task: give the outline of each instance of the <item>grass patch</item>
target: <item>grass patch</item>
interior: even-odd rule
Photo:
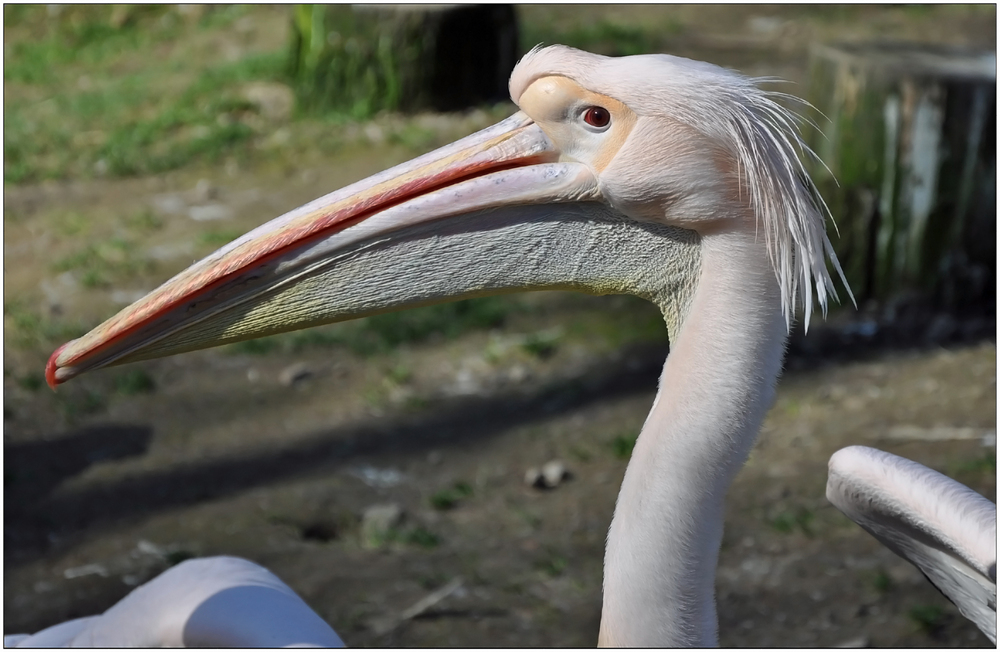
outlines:
[[[437,547],[441,542],[440,537],[432,532],[422,527],[417,527],[402,533],[400,540],[404,543],[429,549]]]
[[[644,299],[625,295],[602,298],[603,306],[598,309],[603,314],[590,316],[586,319],[573,320],[565,325],[567,335],[584,338],[589,342],[596,340],[603,341],[609,348],[619,348],[625,345],[637,342],[668,342],[668,337],[662,315],[657,307]]]
[[[433,549],[441,544],[441,538],[436,534],[421,526],[403,530],[393,527],[386,531],[372,533],[371,538],[367,544],[371,549],[376,549],[392,543],[396,543],[416,546],[427,549]]]
[[[558,347],[557,343],[562,333],[546,331],[528,335],[520,347],[531,356],[541,359],[546,359],[554,355]]]
[[[798,530],[808,536],[813,536],[812,525],[816,515],[809,509],[802,507],[792,509],[779,512],[775,517],[770,520],[770,524],[773,529],[784,534],[790,534]]]
[[[411,123],[403,126],[402,128],[389,134],[388,141],[389,143],[401,145],[414,151],[425,151],[431,148],[436,143],[437,135],[435,131]]]
[[[975,473],[996,474],[996,455],[985,453],[979,457],[961,464],[957,466],[956,471],[959,473]]]
[[[537,563],[536,567],[550,577],[557,577],[563,573],[568,566],[568,562],[563,556],[556,554],[552,554]]]
[[[427,340],[434,336],[450,339],[470,330],[481,330],[500,326],[505,320],[511,302],[495,297],[476,299],[440,304],[398,313],[389,313],[368,318],[365,329],[358,333],[356,339],[349,345],[359,353],[373,353],[395,348],[402,344]]]
[[[155,389],[155,383],[152,377],[142,369],[135,369],[115,378],[114,385],[116,392],[124,396],[132,396],[147,393],[152,393]]]
[[[538,514],[530,510],[513,505],[511,507],[512,512],[516,515],[526,524],[533,529],[537,528],[541,525],[542,519]]]
[[[155,271],[155,266],[152,261],[136,256],[136,246],[121,237],[88,245],[82,249],[57,261],[53,266],[55,272],[76,272],[82,286],[90,288],[109,287],[115,278],[131,277]]]
[[[167,171],[198,161],[213,162],[249,142],[256,133],[256,107],[241,97],[241,86],[249,81],[282,78],[286,55],[283,51],[251,54],[232,63],[216,63],[211,57],[190,62],[190,53],[175,44],[182,35],[183,21],[175,9],[142,6],[124,10],[132,13],[119,25],[112,14],[121,7],[93,6],[70,7],[54,18],[46,15],[44,7],[36,11],[9,11],[5,5],[5,17],[14,17],[5,24],[4,180],[9,183],[32,182],[48,178],[137,175]],[[206,14],[217,27],[236,17],[236,13],[208,9]]]
[[[387,374],[387,380],[394,384],[399,385],[404,384],[412,378],[412,370],[404,364],[397,364],[390,369]]]
[[[873,588],[879,593],[882,594],[888,593],[892,589],[893,583],[891,578],[884,570],[879,570],[875,575],[872,581]]]
[[[939,605],[918,605],[911,608],[908,613],[909,618],[916,623],[921,630],[926,634],[931,635],[935,634],[944,624],[945,616],[944,610]]]
[[[91,390],[86,390],[81,393],[73,394],[63,393],[56,394],[56,401],[67,420],[71,422],[80,417],[97,413],[104,410],[106,406],[105,398],[99,393]]]
[[[50,349],[66,341],[82,336],[88,329],[82,325],[44,317],[26,306],[19,300],[4,302],[4,333],[5,343],[20,349]]]
[[[28,391],[35,392],[45,386],[45,379],[43,375],[39,373],[30,373],[20,377],[16,380],[19,386]]]
[[[123,20],[115,14],[115,7],[97,5],[86,7],[47,7],[36,5],[4,5],[5,28],[20,28],[22,38],[16,39],[5,50],[4,81],[31,84],[52,83],[58,81],[60,71],[69,66],[95,66],[128,52],[178,35],[179,21],[163,20],[167,10],[164,6],[142,5],[131,8],[132,15]]]
[[[452,509],[457,506],[460,501],[471,496],[473,493],[472,487],[467,483],[463,482],[456,482],[452,488],[441,490],[432,495],[429,502],[434,509],[441,510],[447,510]]]
[[[126,218],[124,223],[131,228],[143,232],[151,232],[156,231],[162,228],[164,224],[162,219],[155,214],[152,210],[146,209]]]
[[[244,234],[242,231],[232,230],[223,230],[221,231],[209,231],[200,233],[198,237],[198,241],[200,245],[217,248],[225,245]]]
[[[795,400],[789,399],[782,404],[782,409],[785,414],[790,417],[794,417],[798,415],[801,411],[801,404]]]
[[[53,219],[53,226],[61,236],[76,238],[87,237],[91,235],[92,226],[94,222],[89,216],[77,211],[69,211],[69,212],[58,215]]]
[[[623,434],[615,437],[610,443],[611,450],[615,457],[622,460],[626,460],[630,458],[638,436],[637,434]]]
[[[233,353],[251,355],[265,355],[273,352],[279,349],[280,343],[276,336],[258,339],[246,340],[229,345],[227,349]]]
[[[188,92],[177,105],[167,107],[152,119],[129,121],[111,132],[101,147],[96,150],[94,168],[97,173],[124,176],[159,173],[178,168],[198,159],[214,163],[238,144],[249,139],[254,133],[253,129],[240,120],[254,111],[253,105],[231,97],[221,97],[204,104],[199,103],[200,93]]]
[[[427,399],[416,396],[409,396],[404,399],[403,406],[406,410],[419,411],[427,408],[430,404]]]
[[[628,26],[603,20],[566,29],[557,29],[529,22],[522,23],[524,50],[526,50],[539,43],[557,43],[609,56],[623,56],[648,53],[661,51],[667,44],[669,37],[675,36],[683,31],[683,25],[676,21],[670,21],[665,24],[658,24],[653,28]]]

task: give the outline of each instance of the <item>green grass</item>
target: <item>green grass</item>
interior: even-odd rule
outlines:
[[[679,34],[683,29],[683,25],[673,20],[664,25],[657,25],[654,29],[644,26],[629,26],[602,20],[597,22],[561,29],[529,22],[522,25],[522,48],[529,49],[539,43],[551,44],[557,43],[609,56],[624,56],[662,51],[669,46],[669,37]]]
[[[244,341],[233,344],[228,347],[231,352],[252,355],[265,355],[279,350],[280,342],[276,337],[264,338]]]
[[[58,80],[60,71],[70,66],[94,66],[105,62],[127,51],[137,49],[153,41],[162,41],[176,36],[180,25],[177,21],[163,20],[166,8],[149,6],[135,8],[137,15],[117,28],[111,21],[113,10],[110,6],[64,8],[56,13],[42,6],[4,5],[5,27],[29,27],[32,38],[19,39],[10,44],[5,53],[4,82],[51,83]]]
[[[162,219],[151,210],[145,209],[125,218],[124,222],[129,228],[139,232],[153,232],[162,228],[164,224]]]
[[[521,345],[522,349],[530,355],[540,359],[546,359],[552,356],[556,352],[561,334],[557,332],[539,332],[530,334]]]
[[[103,395],[96,391],[90,390],[78,390],[74,392],[67,392],[57,393],[55,399],[58,406],[63,415],[68,421],[72,422],[81,417],[98,413],[106,409],[107,403]]]
[[[946,475],[947,475],[977,491],[989,495],[990,487],[995,487],[995,483],[997,468],[997,461],[995,449],[989,449],[985,452],[981,452],[976,456],[969,459],[951,461],[947,465]]]
[[[18,378],[17,382],[19,386],[28,391],[34,392],[39,390],[45,386],[45,379],[43,374],[39,373],[30,373]]]
[[[996,470],[996,453],[984,453],[979,457],[962,463],[957,465],[956,472],[961,473],[974,473],[995,474]]]
[[[403,312],[386,314],[368,318],[365,331],[370,341],[357,341],[353,347],[360,353],[370,350],[374,352],[393,348],[405,343],[423,341],[435,335],[449,339],[471,330],[481,330],[502,325],[510,309],[511,300],[498,297],[487,297],[450,303],[441,304]]]
[[[622,460],[626,460],[630,458],[638,436],[637,434],[623,434],[615,437],[610,443],[611,450],[615,457]]]
[[[60,272],[72,271],[77,273],[80,283],[86,288],[109,287],[117,280],[155,271],[155,263],[138,255],[133,243],[123,238],[113,238],[93,244],[89,244],[74,253],[55,262],[52,267],[53,271]]]
[[[254,107],[240,97],[240,85],[249,81],[281,78],[285,62],[284,52],[251,54],[232,63],[217,63],[211,59],[191,65],[183,48],[171,49],[183,26],[176,12],[164,8],[144,7],[134,9],[134,17],[117,28],[110,23],[111,8],[105,6],[73,7],[52,18],[44,15],[45,8],[35,11],[5,8],[6,27],[16,27],[5,46],[4,180],[12,184],[51,178],[136,175],[167,171],[198,161],[217,162],[222,155],[236,151],[254,137]],[[235,18],[239,13],[209,10],[203,23],[217,26]]]
[[[151,376],[141,369],[133,369],[115,378],[114,385],[115,389],[120,395],[129,396],[153,392],[155,389],[155,383]]]
[[[388,138],[389,143],[401,145],[415,151],[425,151],[433,146],[435,143],[437,135],[434,131],[421,127],[415,124],[408,124],[398,131],[393,131]]]
[[[39,314],[36,310],[25,305],[23,301],[13,299],[4,303],[4,337],[5,345],[11,345],[18,349],[49,350],[71,339],[78,338],[86,332],[87,328],[79,324],[51,318]]]
[[[401,533],[399,540],[407,544],[429,549],[437,547],[441,542],[440,537],[434,533],[420,526]]]
[[[542,524],[542,518],[534,511],[511,504],[510,508],[513,513],[532,529],[536,529]]]
[[[887,593],[892,589],[893,583],[891,578],[884,570],[879,570],[875,575],[872,581],[872,585],[878,593],[883,594]]]
[[[432,495],[429,501],[433,508],[439,510],[447,510],[452,509],[457,506],[460,501],[471,496],[473,492],[472,487],[468,484],[464,482],[456,482],[452,488],[441,490]]]
[[[917,605],[909,610],[908,615],[911,620],[915,622],[922,631],[926,634],[931,635],[943,625],[945,618],[944,610],[939,605]]]
[[[565,571],[568,566],[568,562],[563,556],[553,553],[536,563],[536,567],[550,577],[558,577]]]
[[[619,348],[627,344],[638,342],[668,342],[668,337],[662,314],[656,306],[645,300],[634,296],[619,295],[602,299],[606,302],[600,309],[600,316],[594,310],[590,310],[587,319],[573,320],[565,325],[567,337],[582,338],[589,342],[599,339],[612,348]]]
[[[251,157],[258,138],[271,130],[262,126],[255,108],[242,97],[242,86],[255,80],[281,81],[292,86],[287,46],[268,52],[250,52],[235,61],[220,61],[220,57],[192,55],[187,45],[198,31],[225,30],[238,18],[257,10],[238,6],[215,6],[199,11],[192,20],[178,8],[165,6],[72,6],[60,7],[5,5],[4,181],[8,183],[26,183],[49,179],[131,176],[160,173],[198,163],[212,165],[229,156]],[[629,54],[658,50],[660,40],[678,31],[680,26],[628,27],[606,20],[562,30],[525,25],[525,42],[559,42],[607,54]],[[413,124],[388,134],[388,142],[421,151],[436,143],[435,131]],[[340,108],[312,114],[311,119],[331,121],[331,125],[368,116],[372,111]]]
[[[796,531],[800,531],[808,536],[813,535],[813,530],[812,525],[816,515],[809,509],[802,507],[795,508],[781,511],[774,517],[770,520],[770,524],[773,529],[783,534],[790,534]]]
[[[404,384],[412,378],[412,370],[404,364],[397,364],[390,369],[387,374],[387,379],[392,383],[398,385]]]
[[[82,239],[87,237],[91,234],[93,226],[93,220],[85,214],[75,210],[71,210],[67,212],[53,215],[52,220],[54,229],[62,236]],[[16,214],[4,219],[17,219],[23,216]]]
[[[388,531],[372,533],[372,539],[366,543],[369,548],[376,549],[392,543],[399,543],[427,549],[433,549],[441,544],[441,538],[436,534],[421,526],[407,529],[390,528]]]
[[[233,230],[223,230],[219,231],[211,231],[203,232],[199,235],[198,240],[199,244],[206,246],[218,248],[229,243],[242,235],[243,231]]]
[[[576,460],[583,463],[589,462],[592,458],[590,450],[585,446],[577,444],[573,444],[569,449],[570,455]]]

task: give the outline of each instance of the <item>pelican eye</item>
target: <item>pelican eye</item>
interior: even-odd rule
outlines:
[[[584,111],[583,116],[584,122],[593,127],[600,129],[606,128],[611,123],[611,116],[609,111],[599,106],[591,106]]]

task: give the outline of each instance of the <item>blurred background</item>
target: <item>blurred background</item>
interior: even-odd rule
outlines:
[[[153,6],[4,5],[4,633],[32,632],[63,620],[101,612],[141,583],[189,557],[234,553],[268,566],[289,584],[352,645],[594,645],[599,623],[604,539],[622,474],[648,408],[669,342],[655,308],[631,297],[547,293],[480,299],[360,320],[101,372],[50,392],[42,376],[47,355],[196,260],[257,225],[322,194],[487,126],[513,112],[504,83],[517,58],[537,43],[561,43],[609,55],[667,52],[786,81],[772,88],[807,98],[817,110],[805,112],[826,134],[806,133],[827,166],[813,171],[840,229],[831,233],[855,295],[806,336],[796,330],[777,397],[752,456],[731,490],[717,586],[723,646],[986,646],[989,642],[916,572],[839,514],[824,498],[827,458],[846,444],[867,444],[900,454],[948,474],[996,500],[995,211],[995,5],[837,6],[542,5],[473,7]],[[549,491],[528,486],[524,474],[551,462],[560,462],[569,474]],[[415,615],[408,608],[430,595],[432,604]]]

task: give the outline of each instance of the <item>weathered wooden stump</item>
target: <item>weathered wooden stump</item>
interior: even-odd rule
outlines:
[[[928,46],[879,44],[818,46],[812,52],[810,101],[831,121],[816,117],[827,137],[817,137],[811,144],[830,170],[817,169],[814,175],[839,227],[840,238],[832,238],[853,289],[861,300],[884,300],[902,293],[919,296],[941,309],[962,310],[987,302],[995,309],[996,173],[996,60],[994,52],[972,52]]]
[[[510,5],[299,5],[294,10],[291,68],[300,102],[309,107],[346,111],[359,119],[383,110],[411,111],[421,109],[454,110],[507,98],[507,80],[519,54],[516,14]]]

